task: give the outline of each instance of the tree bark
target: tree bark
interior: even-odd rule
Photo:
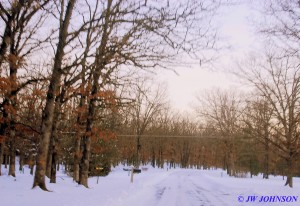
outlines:
[[[230,170],[230,176],[235,176],[235,167],[233,154],[232,150],[229,154],[229,158]]]
[[[93,123],[93,120],[95,112],[95,105],[96,101],[93,97],[90,101],[89,108],[88,116],[87,120],[86,131],[83,137],[82,148],[83,148],[81,161],[80,161],[79,184],[80,184],[88,188],[88,184],[89,164],[90,157],[91,139]],[[97,94],[93,92],[92,92],[92,94]]]
[[[5,164],[6,160],[6,156],[4,156],[5,141],[6,137],[5,133],[7,126],[6,122],[5,120],[2,124],[1,122],[0,130],[0,134],[1,138],[0,143],[0,166],[1,164],[0,169],[0,177],[2,174],[2,166],[1,168],[3,161]],[[5,112],[5,108],[3,111],[3,115],[4,121],[7,117],[7,114]]]
[[[52,143],[53,145],[52,140],[53,138],[51,137],[50,139],[48,155],[47,156],[47,162],[46,171],[46,175],[49,179],[51,175],[51,171],[52,157]]]
[[[34,162],[32,153],[30,153],[29,156],[29,164],[28,162],[30,170],[30,174],[33,175],[34,166]]]
[[[63,90],[59,96],[59,97],[56,98],[55,105],[53,121],[51,136],[50,141],[49,149],[48,153],[47,166],[47,175],[50,179],[50,183],[56,183],[56,167],[54,165],[54,169],[55,171],[53,171],[53,164],[55,164],[56,166],[57,160],[57,135],[57,130],[59,125],[59,121],[61,112],[61,107],[65,93],[64,90]]]
[[[7,169],[7,164],[9,164],[9,155],[7,153],[5,156],[5,169]]]
[[[151,164],[154,169],[155,167],[156,158],[155,155],[155,150],[153,145],[152,150],[152,157]]]
[[[22,151],[20,151],[19,159],[20,157],[19,162],[19,170],[22,174],[23,173],[24,159],[24,155]]]
[[[55,146],[54,147],[52,155],[51,170],[50,179],[50,183],[56,183],[56,173],[57,157],[57,150]]]
[[[163,149],[161,145],[159,148],[159,156],[160,168],[164,168],[164,164],[163,153]]]
[[[263,177],[264,179],[268,179],[269,177],[269,143],[266,139],[265,145],[265,149],[264,160],[264,170]]]
[[[10,139],[11,139],[9,143],[10,145],[10,150],[9,148],[10,155],[9,153],[10,157],[9,170],[9,175],[13,176],[13,177],[17,176],[15,174],[15,161],[16,157],[15,140],[15,132],[13,129],[10,133]]]
[[[3,157],[4,151],[3,153],[4,147],[3,141],[1,142],[0,143],[0,177],[2,175],[2,171]]]
[[[139,168],[140,164],[140,160],[141,150],[141,143],[140,142],[141,136],[142,135],[138,134],[137,139],[137,149],[136,158],[135,167],[138,168]]]
[[[287,160],[287,179],[285,185],[286,187],[287,185],[292,188],[293,186],[293,162],[291,158]]]
[[[50,171],[50,183],[56,183],[56,174],[57,156],[58,156],[57,151],[57,145],[58,137],[57,132],[59,124],[59,120],[60,116],[62,102],[64,94],[65,93],[62,93],[58,102],[56,102],[55,109],[55,121],[52,128],[52,132],[50,149],[51,151],[50,156],[51,154]]]
[[[75,182],[79,182],[80,176],[80,162],[82,157],[81,144],[82,135],[81,133],[81,129],[83,126],[84,125],[83,120],[84,113],[83,108],[85,104],[86,99],[85,94],[80,94],[82,95],[80,99],[79,107],[79,111],[76,124],[77,124],[77,133],[75,136],[75,145],[74,164],[74,168],[73,179]],[[83,74],[82,81],[83,86],[85,85],[85,81],[84,76]]]
[[[48,191],[46,187],[45,180],[46,167],[49,144],[50,140],[53,121],[55,102],[55,96],[58,92],[58,89],[60,85],[60,81],[62,73],[62,63],[64,55],[64,49],[66,45],[66,41],[68,34],[68,29],[72,13],[76,0],[69,0],[67,7],[65,17],[63,21],[61,18],[61,26],[59,36],[59,40],[56,53],[55,55],[53,71],[51,78],[49,87],[48,89],[45,108],[43,112],[41,137],[39,146],[35,173],[33,187],[39,186],[43,190]]]
[[[77,134],[75,138],[75,147],[74,162],[74,166],[73,179],[75,182],[79,182],[79,172],[80,168],[79,167],[81,156],[81,134]]]
[[[14,14],[9,17],[11,18],[8,18],[5,29],[2,39],[2,43],[0,47],[0,67],[1,69],[2,68],[2,63],[4,62],[6,53],[11,41],[11,36],[12,30],[11,32],[13,18]],[[0,69],[0,71],[2,70]]]
[[[16,150],[15,146],[16,142],[15,137],[16,139],[15,121],[17,109],[16,103],[17,101],[17,95],[16,91],[17,83],[17,71],[18,67],[16,62],[12,61],[10,61],[10,75],[9,77],[11,86],[9,94],[9,97],[7,97],[8,101],[8,106],[12,111],[8,112],[8,116],[9,126],[7,127],[9,135],[8,140],[9,138],[9,143],[10,147],[9,148],[10,158],[9,171],[9,175],[15,177],[15,159],[16,155],[15,154]],[[12,36],[11,48],[10,55],[17,56],[16,52],[13,47],[14,47],[14,37]]]
[[[226,160],[227,169],[227,173],[229,176],[233,176],[235,175],[235,171],[234,154],[234,146],[232,142],[228,142],[227,140],[226,144],[226,148],[227,152],[226,150],[227,155]]]

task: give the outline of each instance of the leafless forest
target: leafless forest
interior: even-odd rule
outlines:
[[[186,59],[212,65],[216,60],[211,54],[226,49],[214,20],[220,9],[242,3],[238,1],[194,0],[41,0],[0,0],[0,75],[0,162],[9,168],[9,175],[14,176],[25,164],[31,166],[34,177],[33,186],[47,190],[45,176],[49,177],[51,183],[56,183],[56,168],[63,164],[76,182],[88,188],[88,176],[107,175],[111,166],[121,164],[140,166],[150,164],[154,167],[175,167],[205,169],[224,168],[230,176],[241,177],[250,172],[251,176],[260,173],[267,179],[269,175],[286,175],[286,185],[293,187],[293,177],[300,175],[299,153],[300,149],[300,69],[299,65],[300,27],[300,3],[295,0],[270,0],[253,2],[262,18],[257,18],[253,24],[259,37],[267,43],[264,48],[240,60],[233,73],[251,88],[247,91],[212,89],[202,95],[196,96],[193,116],[175,111],[169,102],[166,87],[154,80],[161,70],[177,71],[175,65],[184,65]],[[15,168],[17,156],[20,161],[20,168]]]

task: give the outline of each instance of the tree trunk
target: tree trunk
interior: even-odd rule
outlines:
[[[61,96],[60,100],[56,103],[55,114],[55,122],[53,125],[52,129],[51,146],[50,144],[51,152],[51,156],[50,175],[50,183],[56,183],[56,174],[57,156],[58,156],[57,151],[57,142],[58,140],[57,131],[59,123],[60,114],[61,110],[62,98],[63,100],[64,93],[62,93]]]
[[[77,129],[75,137],[75,146],[74,157],[73,180],[78,183],[80,178],[80,163],[82,156],[81,144],[82,138],[82,134],[85,123],[84,122],[84,116],[85,118],[87,112],[85,108],[86,104],[86,93],[85,89],[86,83],[86,70],[87,68],[86,61],[88,57],[88,54],[90,50],[91,42],[91,35],[93,27],[92,28],[91,24],[87,31],[86,42],[86,47],[84,52],[84,56],[81,64],[82,68],[81,79],[81,84],[82,90],[79,104],[78,109],[78,114],[76,122]]]
[[[11,30],[13,18],[12,16],[14,15],[11,15],[6,24],[5,30],[2,38],[2,42],[0,48],[0,72],[2,68],[2,64],[4,61],[6,52],[11,43]]]
[[[16,141],[15,139],[16,137],[15,124],[17,109],[17,73],[19,66],[18,60],[17,59],[19,54],[16,48],[16,44],[15,39],[16,32],[11,32],[11,35],[9,36],[10,40],[10,51],[9,56],[10,54],[11,59],[8,60],[9,64],[9,73],[10,89],[8,97],[6,97],[8,101],[7,102],[8,109],[9,107],[11,111],[7,111],[8,117],[9,127],[7,127],[9,135],[10,153],[9,175],[15,177],[15,145]],[[11,18],[15,21],[15,13]]]
[[[21,150],[19,157],[20,158],[19,161],[19,171],[23,173],[24,169],[23,171],[24,161],[24,156],[22,151]]]
[[[230,151],[229,154],[229,160],[228,158],[229,164],[229,175],[231,176],[235,176],[235,169],[234,158],[233,151]]]
[[[34,171],[34,165],[31,165],[30,168],[30,175],[33,175]]]
[[[52,154],[52,158],[50,159],[52,159],[50,179],[50,183],[56,183],[56,173],[57,157],[57,151],[55,146]]]
[[[184,142],[183,145],[183,147],[181,153],[181,167],[183,168],[187,168],[189,164],[189,161],[191,149],[188,142]]]
[[[61,26],[59,34],[59,41],[57,46],[57,50],[55,55],[53,71],[48,89],[45,108],[43,112],[42,123],[42,128],[41,133],[42,133],[38,150],[35,175],[34,179],[33,188],[37,186],[46,191],[47,191],[45,180],[46,167],[48,151],[52,128],[53,122],[55,102],[55,96],[58,92],[62,72],[61,68],[64,55],[64,49],[66,44],[66,40],[68,35],[68,29],[72,13],[76,0],[69,0],[67,7],[65,17],[63,21],[61,18]]]
[[[57,166],[56,170],[59,171],[60,170],[60,166],[61,162],[59,156],[57,159]]]
[[[79,184],[80,184],[88,188],[88,180],[89,168],[90,150],[90,137],[86,136],[84,138],[84,143],[83,143],[85,150],[84,148],[80,164],[79,180]]]
[[[4,161],[5,165],[6,165],[6,156],[4,156],[5,143],[6,135],[6,129],[8,125],[7,124],[7,117],[8,115],[5,108],[4,106],[3,111],[3,116],[4,122],[1,122],[0,127],[0,177],[2,174],[2,167],[1,167]]]
[[[61,74],[57,69],[54,69],[49,87],[49,89],[47,95],[47,99],[45,108],[43,112],[42,135],[38,149],[38,153],[37,157],[36,168],[33,187],[39,186],[43,190],[47,191],[45,180],[46,171],[47,167],[47,163],[50,162],[50,158],[48,159],[49,148],[51,139],[53,126],[53,122],[55,110],[55,93],[56,95],[60,85],[59,86]],[[51,164],[49,163],[49,172],[50,174],[51,168]]]
[[[292,188],[293,186],[293,176],[290,174],[288,174],[287,179],[285,185],[286,187],[287,185]]]
[[[61,112],[61,106],[64,98],[65,92],[63,89],[62,91],[58,98],[56,98],[54,115],[53,119],[52,132],[50,142],[48,155],[47,170],[47,175],[50,179],[50,183],[56,183],[56,174],[57,154],[57,141],[58,139],[57,134],[57,130],[59,125],[59,121]]]
[[[3,162],[6,163],[6,153],[4,157],[5,142],[7,138],[6,131],[7,133],[7,126],[8,128],[7,120],[8,114],[5,108],[8,108],[5,105],[8,103],[3,102],[4,104],[2,116],[4,121],[0,123],[0,163],[2,164]],[[0,169],[0,176],[1,174],[1,167]]]
[[[4,148],[4,141],[3,139],[1,143],[0,141],[0,177],[2,174],[2,166],[3,162]]]
[[[80,161],[82,157],[81,145],[82,133],[81,135],[82,131],[81,128],[82,128],[84,124],[83,121],[84,113],[83,108],[85,104],[86,98],[84,94],[81,95],[79,106],[79,111],[76,124],[77,124],[77,132],[75,136],[75,145],[74,164],[74,168],[73,179],[75,182],[79,182],[80,176],[79,178],[80,165]],[[84,76],[83,74],[82,81],[83,86],[85,85],[85,81]]]
[[[7,164],[9,164],[9,155],[7,153],[5,156],[5,169],[7,169]]]
[[[139,168],[140,164],[140,160],[141,146],[140,139],[141,137],[138,133],[137,140],[137,149],[136,158],[135,167],[138,168]]]
[[[76,138],[75,141],[75,146],[74,163],[74,168],[73,179],[75,182],[79,182],[79,172],[80,168],[79,167],[81,156],[81,134],[77,134],[75,138]]]
[[[92,131],[96,106],[97,97],[96,96],[99,90],[99,86],[98,84],[100,76],[100,69],[94,73],[93,85],[92,86],[91,97],[92,97],[89,101],[88,105],[88,109],[86,125],[85,134],[83,135],[82,148],[82,155],[79,167],[80,168],[79,175],[79,184],[80,184],[88,188],[88,184],[89,164],[90,157],[91,141],[91,136],[94,135]]]
[[[47,158],[47,162],[46,171],[46,175],[49,179],[51,175],[51,171],[52,157],[52,152],[53,154],[52,149],[53,151],[52,147],[52,143],[53,145],[52,140],[54,138],[51,138],[50,141],[49,146],[50,144],[48,153]]]
[[[155,150],[153,146],[152,149],[152,159],[151,164],[154,169],[155,167],[156,158],[155,155]]]
[[[264,161],[264,170],[263,177],[264,179],[268,179],[269,177],[269,144],[267,140],[266,140],[265,144],[265,148]]]
[[[235,171],[234,154],[234,144],[231,142],[227,141],[225,142],[226,150],[226,159],[227,173],[229,176],[233,176],[235,175]]]
[[[50,116],[50,120],[49,118],[47,118],[47,122],[43,123],[42,134],[42,138],[39,145],[38,149],[38,153],[36,165],[36,169],[34,179],[33,188],[37,186],[38,186],[43,190],[48,191],[46,187],[45,180],[46,171],[47,157],[49,147],[49,143],[51,134],[51,129],[50,125],[52,124],[52,119]],[[46,114],[51,116],[51,110],[49,103],[48,104],[49,106],[45,108]]]
[[[286,187],[287,185],[292,188],[293,186],[293,162],[291,158],[287,160],[287,179],[285,185]]]
[[[9,138],[9,153],[10,157],[9,170],[9,175],[15,177],[15,160],[16,156],[15,154],[16,150],[15,146],[16,142],[15,137],[16,139],[15,122],[15,115],[17,108],[16,110],[16,105],[17,95],[15,91],[17,82],[16,77],[17,79],[17,68],[11,64],[14,64],[12,63],[11,62],[10,69],[10,77],[11,87],[10,96],[8,102],[8,106],[13,110],[9,112],[8,111],[8,116],[9,126],[7,127],[9,135],[8,140]],[[11,54],[14,54],[14,51],[11,51]]]
[[[159,148],[159,154],[160,164],[160,168],[162,168],[163,170],[164,166],[163,153],[163,149],[161,145]]]
[[[15,142],[15,131],[11,131],[10,134],[11,134],[10,139],[11,139],[9,143],[10,143],[10,150],[9,148],[10,156],[9,171],[9,175],[10,175],[14,177],[16,176],[15,173],[15,161],[16,157]]]
[[[99,91],[99,81],[101,72],[105,67],[107,63],[106,54],[106,48],[108,43],[109,31],[109,25],[111,16],[110,12],[112,4],[112,0],[107,0],[107,8],[105,14],[105,18],[103,28],[103,33],[100,45],[97,49],[97,53],[95,61],[95,68],[92,75],[93,79],[91,93],[90,92],[91,97],[88,103],[88,109],[86,125],[85,133],[83,137],[82,148],[82,157],[80,162],[79,183],[83,185],[88,188],[89,161],[90,159],[91,140],[91,136],[94,135],[92,131],[94,120],[95,111],[96,107],[97,95]]]
[[[93,98],[90,100],[89,109],[87,120],[86,130],[85,134],[83,138],[82,147],[83,148],[81,162],[80,160],[79,184],[80,184],[88,188],[88,184],[89,164],[90,156],[91,140],[92,130],[94,114],[95,112],[95,99]]]
[[[29,164],[28,162],[30,170],[30,174],[33,175],[34,163],[33,156],[31,152],[29,155]]]

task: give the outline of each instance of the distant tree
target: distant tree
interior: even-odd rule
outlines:
[[[264,155],[263,168],[264,166],[263,173],[263,178],[264,178],[268,179],[270,171],[270,152],[271,152],[269,139],[271,138],[272,124],[273,110],[267,101],[262,97],[262,98],[257,97],[259,98],[254,97],[254,100],[247,100],[249,101],[246,108],[243,117],[244,115],[243,121],[245,122],[246,128],[246,133],[250,134],[253,138],[264,145]]]
[[[136,157],[135,166],[138,168],[140,164],[141,146],[142,148],[141,141],[141,137],[146,131],[156,118],[156,116],[166,108],[167,104],[166,95],[166,90],[162,85],[158,85],[155,89],[153,86],[150,86],[151,82],[146,82],[148,81],[144,80],[137,84],[135,88],[132,89],[135,91],[130,92],[130,96],[134,99],[133,105],[129,109],[130,113],[129,114],[132,119],[131,123],[133,127],[133,132],[137,137],[136,153]]]
[[[299,62],[300,28],[299,22],[300,12],[300,5],[298,0],[269,0],[265,1],[252,1],[258,4],[259,11],[263,18],[258,18],[256,24],[256,29],[267,41],[269,51],[259,55],[264,57],[255,58],[249,61],[247,66],[241,66],[243,72],[247,71],[243,76],[257,88],[262,96],[268,103],[273,113],[271,120],[271,135],[269,139],[270,144],[276,147],[277,151],[286,162],[287,169],[286,173],[288,177],[285,185],[293,186],[292,178],[294,173],[293,169],[297,158],[298,150],[298,132],[299,130],[298,119],[299,85],[299,67],[296,62]]]
[[[214,126],[217,131],[222,138],[226,148],[225,160],[227,172],[230,176],[234,176],[236,171],[235,160],[235,143],[240,134],[240,127],[242,111],[243,102],[239,96],[234,92],[218,90],[207,91],[204,96],[198,96],[199,105],[196,111],[200,117],[202,117],[214,125]]]
[[[280,155],[286,162],[286,171],[287,178],[286,185],[293,186],[292,178],[295,170],[295,163],[299,157],[300,147],[299,143],[300,133],[299,127],[300,113],[300,106],[299,102],[300,96],[300,71],[298,63],[298,58],[296,58],[289,56],[282,58],[280,54],[266,54],[263,59],[260,56],[260,61],[255,59],[248,64],[250,66],[240,66],[241,72],[240,77],[242,77],[253,85],[258,90],[259,94],[268,105],[267,110],[263,111],[267,115],[264,120],[265,126],[268,126],[270,122],[272,130],[268,131],[264,137],[268,140],[268,142],[277,148]],[[272,111],[272,116],[270,117],[270,111]],[[269,123],[265,120],[269,119],[270,118]]]

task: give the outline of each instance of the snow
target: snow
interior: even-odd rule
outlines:
[[[283,202],[257,202],[239,202],[238,200],[246,201],[249,196],[258,196],[259,200],[263,196],[293,196],[298,197],[300,189],[300,178],[294,178],[294,188],[290,188],[283,186],[285,182],[282,177],[272,177],[268,180],[262,179],[262,176],[242,178],[238,178],[228,177],[225,171],[219,170],[173,169],[155,169],[148,165],[148,170],[134,176],[134,182],[130,184],[130,177],[128,172],[124,171],[122,166],[115,167],[107,177],[99,177],[99,181],[97,185],[97,177],[89,178],[89,184],[90,188],[87,189],[73,182],[72,178],[60,171],[57,176],[57,184],[50,184],[47,178],[47,187],[53,192],[45,192],[37,188],[31,189],[33,178],[29,173],[29,168],[25,166],[24,174],[17,172],[17,177],[14,178],[7,175],[7,170],[3,167],[4,175],[0,176],[0,187],[1,205],[20,206],[36,206],[40,205],[47,206],[118,206],[178,206],[213,206],[252,205],[293,206],[300,205],[300,198],[291,203]]]

